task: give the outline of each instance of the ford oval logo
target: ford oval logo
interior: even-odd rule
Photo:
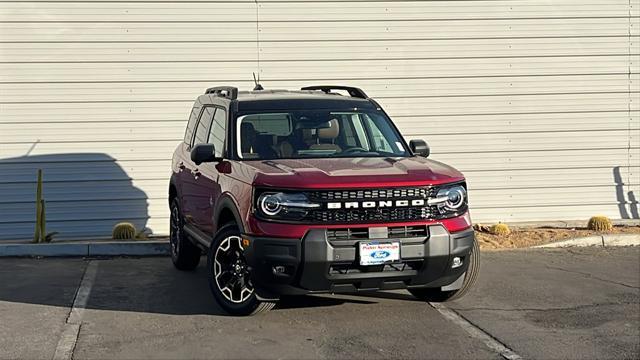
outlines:
[[[377,259],[383,259],[389,257],[391,254],[387,251],[376,251],[371,254],[371,256],[372,258]]]

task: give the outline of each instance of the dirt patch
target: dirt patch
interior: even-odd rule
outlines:
[[[476,229],[476,238],[478,239],[481,249],[501,249],[524,248],[559,241],[594,235],[600,235],[604,233],[589,230],[585,228],[524,228],[511,228],[511,234],[502,236],[491,234],[486,231]],[[640,226],[614,226],[614,228],[605,234],[640,234]]]

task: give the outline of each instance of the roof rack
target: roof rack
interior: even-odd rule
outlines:
[[[343,90],[348,92],[351,97],[361,98],[364,99],[369,99],[365,92],[359,88],[346,86],[338,86],[322,85],[320,86],[312,86],[302,87],[301,90],[320,90],[328,94],[331,93],[331,90]]]
[[[237,99],[238,93],[238,88],[229,86],[220,86],[216,87],[213,87],[206,89],[205,94],[211,94],[215,96],[219,96],[227,98],[231,100],[233,100]]]

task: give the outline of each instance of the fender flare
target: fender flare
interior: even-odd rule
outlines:
[[[169,185],[167,189],[167,198],[170,206],[171,205],[170,190],[172,186],[175,188],[176,193],[176,197],[181,198],[180,189],[176,182],[175,178],[176,174],[172,173],[169,181]]]
[[[213,212],[213,222],[216,232],[219,227],[217,221],[222,211],[227,209],[230,210],[234,217],[237,225],[241,233],[245,233],[245,228],[244,223],[240,214],[237,203],[231,194],[227,193],[223,193],[217,202]]]

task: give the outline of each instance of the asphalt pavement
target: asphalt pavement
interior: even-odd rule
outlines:
[[[225,315],[212,299],[207,284],[203,264],[194,273],[175,271],[168,258],[52,259],[0,258],[0,358],[26,358],[51,359],[65,353],[59,350],[67,346],[74,359],[277,358],[307,359],[316,358],[396,358],[499,359],[503,358],[478,332],[503,345],[522,358],[640,358],[640,247],[617,248],[579,248],[483,252],[479,283],[465,298],[445,305],[445,310],[452,311],[467,325],[451,319],[430,304],[418,301],[402,291],[356,295],[322,295],[286,298],[271,312],[252,317],[236,318]],[[88,266],[96,272],[88,280]]]

